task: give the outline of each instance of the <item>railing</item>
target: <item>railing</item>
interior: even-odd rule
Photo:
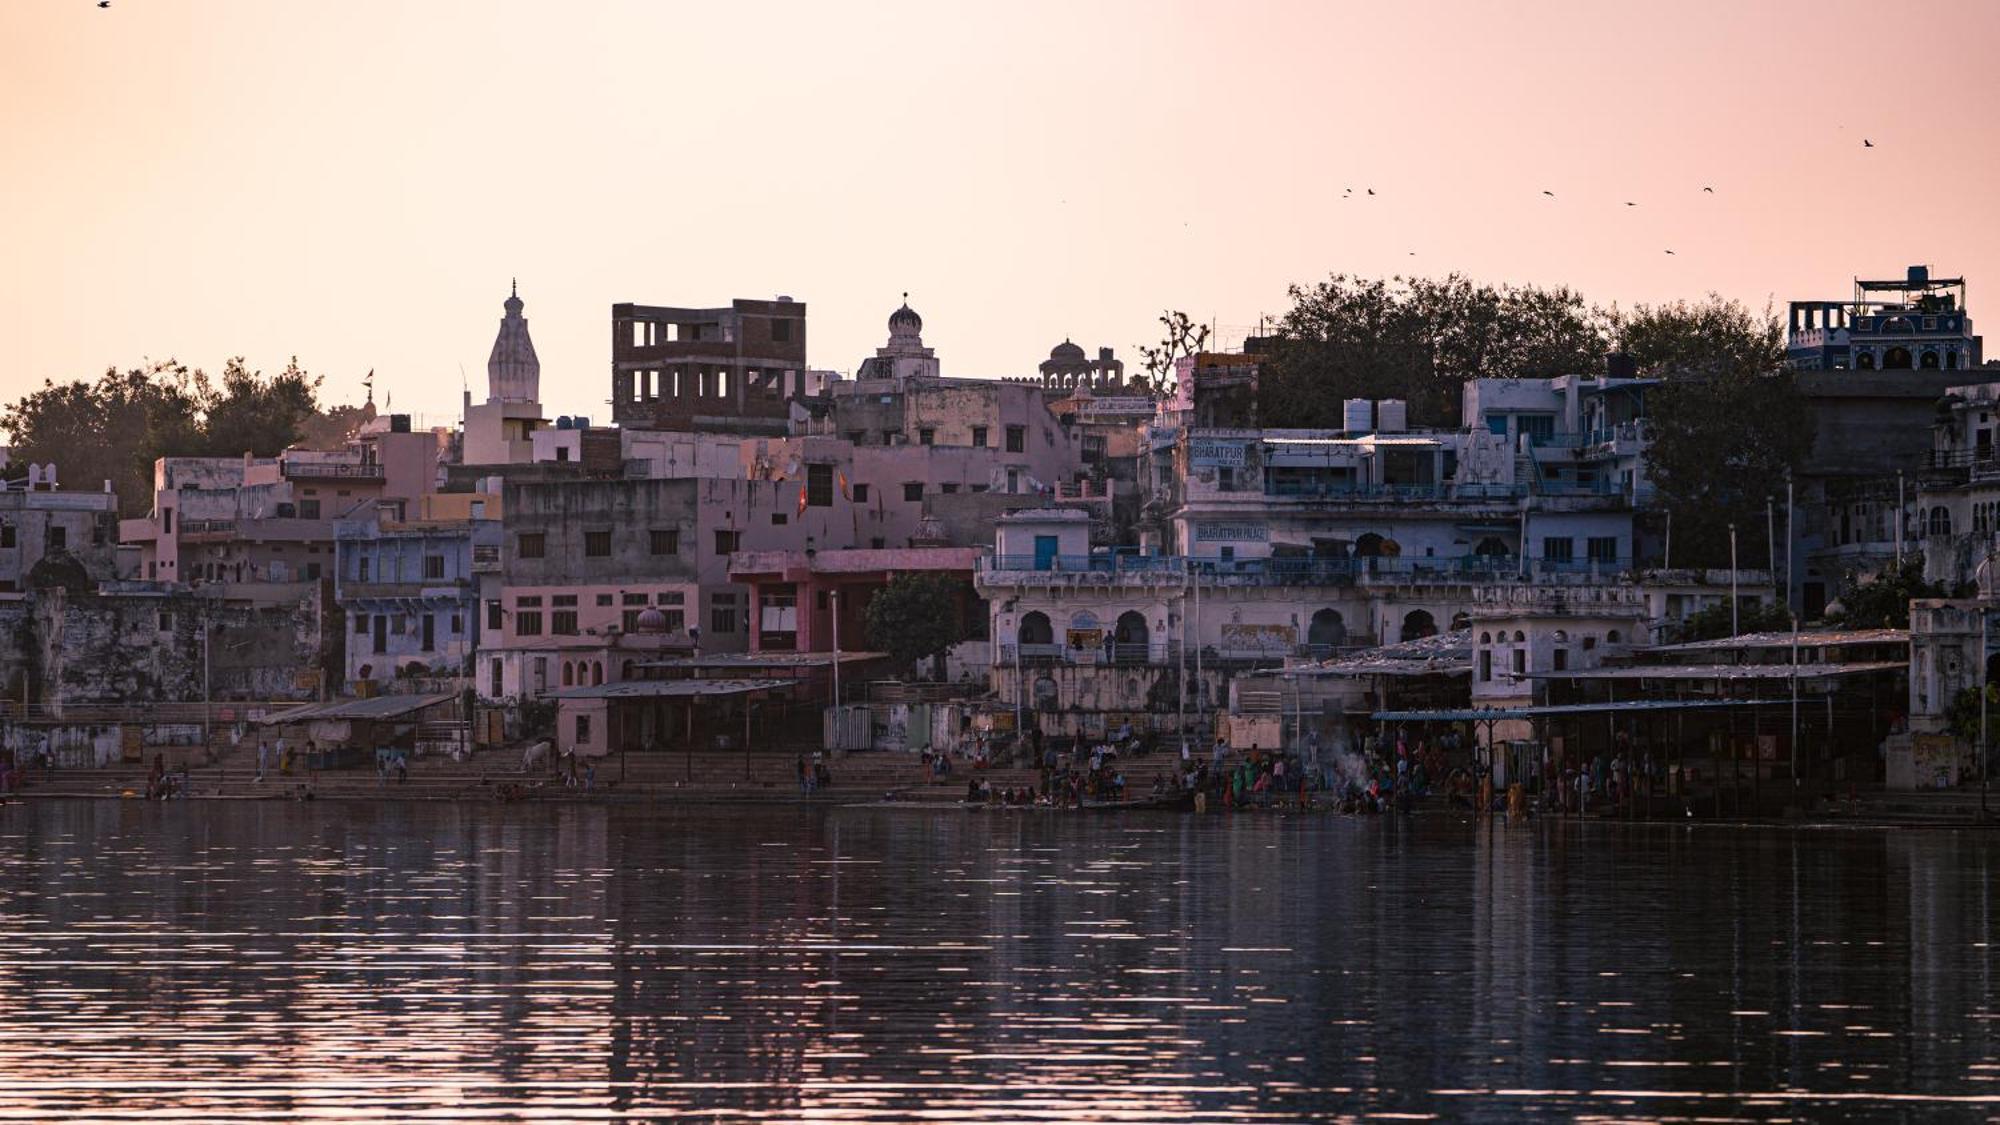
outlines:
[[[282,465],[283,475],[289,478],[344,479],[378,481],[386,479],[385,467],[378,463],[368,463],[309,461],[286,459]]]
[[[979,561],[979,573],[989,582],[1037,583],[1037,576],[1074,579],[1080,584],[1102,583],[1169,584],[1196,578],[1212,584],[1344,584],[1372,580],[1501,581],[1563,576],[1617,577],[1633,569],[1630,557],[1522,560],[1518,555],[1499,555],[1319,558],[1272,557],[1241,559],[1171,556],[1098,555],[1092,556],[989,556]]]

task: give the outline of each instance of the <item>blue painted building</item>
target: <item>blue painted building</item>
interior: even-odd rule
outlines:
[[[1911,266],[1901,280],[1856,280],[1854,296],[1850,301],[1791,301],[1786,353],[1793,368],[1803,371],[1844,370],[1969,370],[1983,363],[1982,338],[1975,334],[1965,306],[1964,278],[1932,278],[1927,266]]]
[[[340,521],[336,526],[336,598],[346,617],[346,679],[351,691],[364,680],[384,685],[400,673],[429,676],[468,675],[479,640],[480,569],[497,559],[501,536],[500,520],[489,519],[401,521],[384,514],[376,517]]]

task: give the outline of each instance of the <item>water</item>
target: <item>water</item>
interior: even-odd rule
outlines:
[[[2000,1115],[1994,946],[2000,838],[1948,831],[1874,832],[1543,826],[1494,832],[1443,817],[1406,820],[797,809],[82,802],[0,808],[0,1121],[465,1121],[800,1120],[1285,1121],[1435,1114],[1450,1119],[1982,1119]]]

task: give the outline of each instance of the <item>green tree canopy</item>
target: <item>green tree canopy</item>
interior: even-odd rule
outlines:
[[[1290,288],[1291,307],[1278,322],[1272,356],[1259,378],[1259,416],[1285,420],[1287,426],[1339,428],[1342,424],[1342,401],[1348,398],[1407,399],[1411,423],[1424,426],[1454,426],[1460,422],[1460,391],[1465,378],[1543,377],[1597,371],[1610,340],[1610,317],[1571,290],[1477,284],[1464,277],[1367,279],[1338,274],[1313,286]]]
[[[294,358],[282,373],[266,377],[237,357],[229,360],[217,381],[170,358],[123,371],[108,369],[95,381],[48,382],[7,407],[0,423],[9,433],[15,459],[56,462],[63,480],[77,488],[96,488],[101,481],[111,481],[125,515],[145,514],[153,503],[153,462],[167,456],[273,456],[292,445],[323,419],[317,399],[322,379],[303,370]]]
[[[1640,307],[1616,319],[1620,347],[1637,361],[1639,372],[1665,381],[1647,396],[1647,416],[1652,437],[1646,453],[1648,474],[1672,523],[1671,563],[1681,566],[1726,566],[1730,562],[1729,527],[1736,525],[1738,565],[1767,566],[1784,561],[1769,559],[1766,505],[1785,501],[1785,482],[1810,453],[1814,430],[1810,409],[1784,359],[1781,326],[1768,311],[1760,318],[1738,304],[1713,295],[1702,302]]]
[[[964,618],[963,600],[971,591],[965,579],[934,572],[910,572],[897,575],[871,598],[865,607],[864,620],[869,643],[875,650],[887,653],[898,669],[937,654],[972,635]]]
[[[1922,553],[1912,553],[1899,565],[1892,562],[1866,582],[1849,581],[1838,596],[1839,610],[1828,614],[1828,620],[1851,629],[1907,628],[1909,624],[1909,604],[1912,599],[1949,597],[1951,592],[1942,585],[1924,580],[1924,561]]]

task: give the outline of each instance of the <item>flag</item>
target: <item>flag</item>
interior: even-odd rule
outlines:
[[[848,481],[843,472],[837,472],[836,476],[840,493],[843,498],[851,502],[852,496]]]
[[[802,483],[799,490],[798,499],[798,514],[802,516],[807,512],[808,502],[807,487]]]

